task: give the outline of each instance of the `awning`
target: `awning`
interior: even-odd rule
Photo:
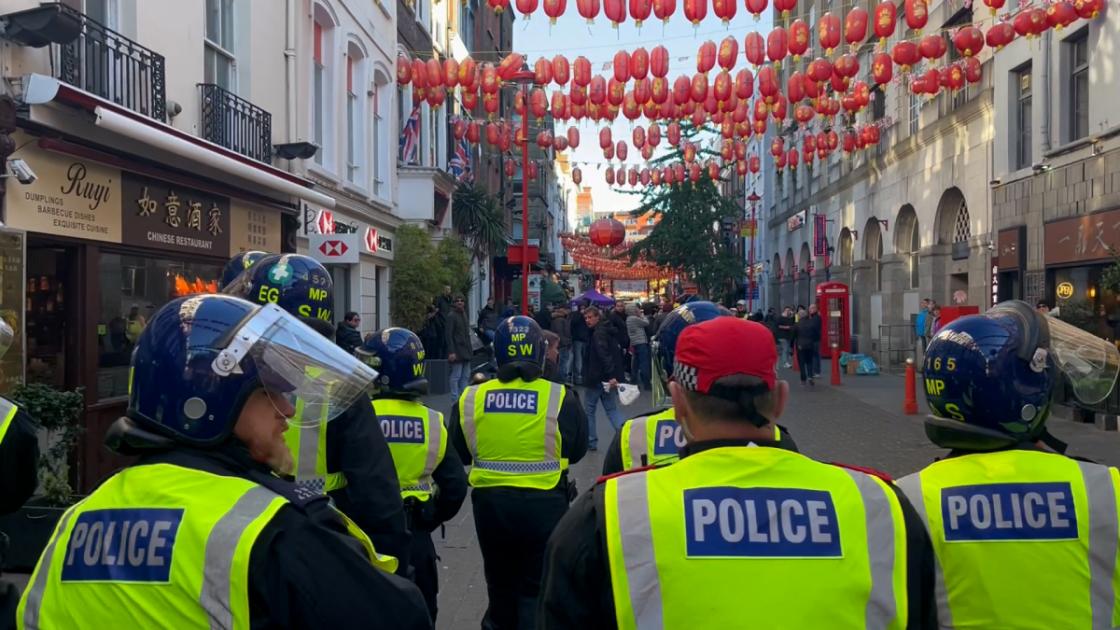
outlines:
[[[60,102],[93,113],[96,127],[131,140],[160,150],[172,156],[186,160],[200,168],[244,181],[284,196],[294,197],[324,208],[334,208],[334,198],[311,189],[312,182],[267,164],[257,162],[218,145],[186,133],[169,125],[140,115],[45,75],[31,74],[25,82],[24,102],[31,106]]]

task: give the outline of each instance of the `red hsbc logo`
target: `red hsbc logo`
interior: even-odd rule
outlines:
[[[346,254],[349,248],[342,240],[328,240],[319,245],[319,250],[325,257],[340,257]]]
[[[379,238],[378,231],[372,227],[368,227],[365,236],[365,244],[368,250],[372,253],[376,253],[379,248]]]
[[[334,234],[334,221],[333,214],[327,210],[321,210],[316,219],[316,226],[320,234]]]

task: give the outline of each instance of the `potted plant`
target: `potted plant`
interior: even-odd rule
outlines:
[[[75,501],[75,492],[70,480],[70,455],[81,435],[80,417],[85,404],[81,387],[73,391],[60,391],[43,384],[18,385],[8,396],[39,423],[46,448],[40,453],[38,494],[23,508],[0,519],[0,530],[7,534],[11,541],[9,552],[4,559],[6,570],[29,571],[33,568],[65,509]]]

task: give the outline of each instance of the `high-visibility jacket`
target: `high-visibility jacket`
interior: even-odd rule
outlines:
[[[631,419],[624,423],[620,431],[621,459],[624,471],[646,466],[661,466],[671,464],[679,460],[679,450],[687,443],[680,426],[676,421],[674,409],[670,408],[660,412]],[[775,427],[775,441],[779,441],[781,436],[780,429]]]
[[[563,470],[568,468],[568,461],[562,457],[559,414],[566,391],[563,386],[543,379],[527,381],[518,378],[507,382],[493,380],[470,387],[464,391],[458,403],[461,429],[474,463],[468,479],[474,488],[502,486],[543,489],[556,488]]]
[[[14,403],[0,396],[0,443],[2,443],[18,411],[18,406]]]
[[[694,454],[668,466],[609,477],[604,486],[605,537],[617,624],[621,630],[636,628],[905,628],[907,621],[907,554],[904,518],[900,499],[885,481],[863,473],[817,462],[797,453],[770,447],[719,447]]]
[[[400,483],[402,499],[414,498],[423,502],[430,500],[437,490],[432,475],[445,456],[448,443],[448,437],[443,422],[443,415],[415,401],[395,399],[377,399],[372,403],[390,450]]]
[[[1117,561],[1120,515],[1118,469],[1072,459],[1059,454],[1030,450],[1011,450],[950,457],[897,481],[928,527],[936,558],[935,586],[939,624],[944,628],[1111,628],[1119,626],[1116,585],[1120,579]]]
[[[343,472],[329,472],[327,465],[327,422],[328,406],[319,404],[307,405],[303,399],[297,399],[295,406],[295,413],[284,434],[284,439],[290,450],[293,458],[295,480],[297,484],[309,488],[318,493],[332,492],[347,486],[347,480]],[[305,417],[310,420],[304,422]]]

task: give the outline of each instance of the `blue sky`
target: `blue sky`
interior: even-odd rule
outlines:
[[[695,29],[683,15],[683,0],[678,0],[676,10],[667,25],[651,15],[639,31],[631,18],[614,29],[601,10],[594,24],[588,25],[578,12],[575,0],[568,0],[565,12],[553,26],[540,8],[527,21],[518,16],[513,25],[514,49],[523,54],[531,67],[538,57],[550,58],[561,52],[571,61],[581,54],[591,61],[593,73],[611,77],[612,70],[602,68],[618,50],[645,47],[647,51],[660,44],[668,48],[670,60],[669,83],[679,74],[693,74],[696,70],[696,51],[704,41],[711,40],[717,44],[729,34],[738,40],[740,57],[736,67],[744,67],[746,63],[742,50],[743,36],[752,31],[757,31],[765,36],[771,23],[770,7],[757,22],[746,10],[745,3],[739,2],[735,18],[726,26],[713,14],[709,3],[707,16]],[[632,209],[640,201],[638,196],[612,191],[603,178],[603,172],[595,167],[605,162],[597,140],[599,127],[589,120],[580,125],[581,142],[578,149],[569,152],[573,163],[581,165],[584,185],[592,188],[596,211],[622,211]],[[611,128],[613,139],[630,141],[632,130],[631,123],[620,115]],[[640,153],[630,146],[627,164],[637,164],[642,161]],[[570,124],[557,124],[558,129],[562,134]],[[638,123],[649,124],[643,118]],[[667,144],[663,138],[661,148]],[[515,4],[509,10],[516,11]]]

